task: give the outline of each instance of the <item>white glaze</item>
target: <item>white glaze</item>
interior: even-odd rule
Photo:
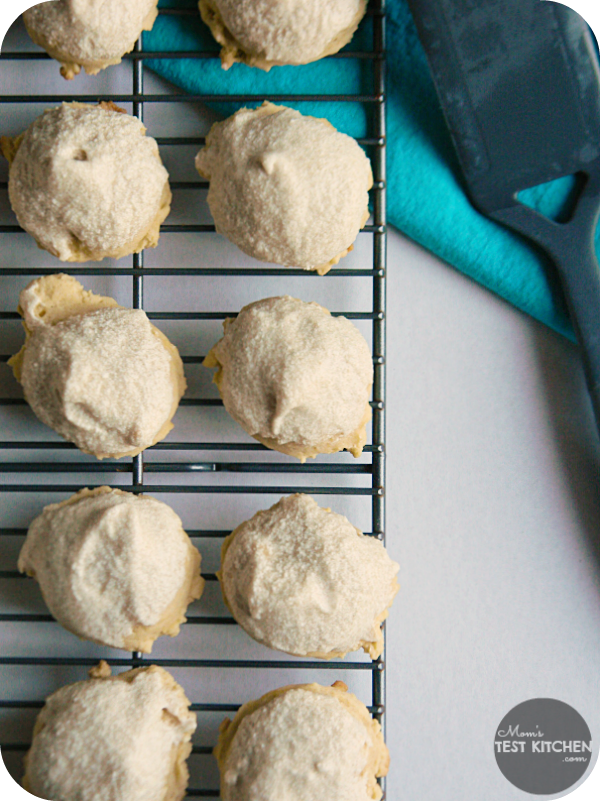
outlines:
[[[365,0],[269,0],[209,0],[205,4],[217,9],[223,25],[245,53],[260,57],[263,61],[287,64],[303,64],[320,58],[327,53],[334,52],[349,41],[357,26],[366,6]]]
[[[382,646],[381,620],[396,594],[398,565],[389,558],[381,542],[372,537],[361,535],[345,517],[322,508],[309,495],[297,494],[283,498],[269,510],[259,512],[235,530],[226,551],[221,571],[224,594],[235,618],[251,636],[273,648],[299,655],[321,655],[344,654],[362,647],[372,648],[376,657]]]
[[[115,455],[150,446],[170,417],[179,398],[178,389],[172,378],[172,358],[143,310],[108,308],[73,316],[52,325],[40,325],[34,328],[25,348],[21,379],[26,399],[38,418],[84,451],[100,455]]]
[[[22,139],[9,171],[9,198],[20,225],[32,235],[41,246],[62,260],[100,259],[106,256],[118,257],[136,249],[162,212],[166,216],[169,201],[168,174],[161,162],[155,140],[145,135],[145,128],[138,119],[110,108],[76,103],[64,103],[58,107],[47,110],[29,126]]]
[[[368,216],[368,190],[372,183],[370,163],[363,151],[352,138],[337,131],[326,121],[304,116],[292,109],[267,103],[257,110],[242,109],[226,120],[213,125],[205,146],[195,159],[198,172],[210,179],[208,202],[218,232],[225,235],[247,254],[263,261],[324,272],[350,248]]]
[[[228,321],[223,338],[210,351],[222,367],[219,388],[227,411],[251,435],[275,440],[279,444],[296,443],[309,449],[329,440],[350,434],[360,428],[367,409],[373,375],[372,357],[368,345],[356,327],[344,317],[333,317],[319,304],[284,296],[260,300],[243,308],[236,319]]]
[[[110,489],[91,492],[84,490],[66,502],[47,506],[31,524],[18,561],[19,570],[35,576],[51,613],[65,627],[81,637],[117,648],[124,648],[135,629],[157,625],[188,579],[193,548],[177,514],[167,505],[152,498]]]
[[[307,689],[291,689],[243,718],[235,735],[222,772],[222,793],[224,801],[247,801],[252,798],[267,801],[314,801],[319,798],[334,801],[372,801],[368,767],[373,735],[365,725],[359,720],[334,696],[318,694]]]
[[[168,793],[168,786],[173,782],[177,751],[184,749],[196,727],[196,717],[188,708],[189,703],[182,690],[165,670],[153,667],[124,675],[131,680],[101,678],[80,682],[62,688],[49,697],[39,716],[31,749],[27,757],[26,787],[37,796],[55,801],[168,801],[182,798],[183,794]]]
[[[64,58],[76,64],[111,62],[118,61],[122,55],[132,50],[143,29],[149,30],[156,16],[157,0],[61,0],[52,0],[34,6],[24,12],[24,20],[27,28],[33,38],[44,46],[58,52]]]

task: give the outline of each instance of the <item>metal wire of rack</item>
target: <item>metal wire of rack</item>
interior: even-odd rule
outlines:
[[[371,321],[374,370],[372,436],[364,452],[371,454],[371,463],[318,462],[303,465],[283,462],[196,460],[190,462],[146,460],[144,453],[126,461],[112,462],[60,461],[60,452],[76,450],[70,443],[39,440],[16,441],[1,436],[0,451],[23,456],[20,462],[0,460],[0,474],[24,474],[38,483],[0,483],[0,501],[22,493],[73,493],[82,485],[44,483],[43,474],[131,474],[130,491],[160,493],[269,493],[280,495],[303,491],[316,495],[363,495],[371,498],[371,535],[385,539],[385,281],[386,259],[385,155],[385,0],[371,0],[368,11],[373,27],[373,49],[358,52],[348,51],[329,57],[368,60],[372,63],[373,93],[357,95],[276,95],[272,96],[230,95],[148,94],[144,92],[144,60],[217,58],[216,52],[143,52],[141,39],[134,51],[125,57],[132,66],[132,89],[130,94],[91,95],[6,95],[0,98],[0,104],[52,104],[66,100],[130,102],[134,114],[142,120],[146,103],[248,102],[266,99],[276,102],[308,100],[366,103],[370,120],[369,136],[356,140],[369,151],[373,168],[372,223],[362,230],[372,236],[372,264],[370,268],[334,268],[322,281],[358,276],[372,278],[372,310],[361,312],[343,312],[348,319]],[[152,662],[167,668],[214,669],[287,670],[300,667],[304,670],[358,671],[371,673],[371,712],[384,726],[385,698],[385,657],[363,663],[354,659],[327,661],[286,659],[282,660],[145,658],[136,652],[127,657],[109,659],[111,666],[127,669]],[[130,267],[61,265],[59,270],[78,276],[131,276],[133,308],[144,308],[144,278],[158,276],[301,276],[309,280],[316,274],[285,268],[256,266],[233,268],[209,267],[144,267],[144,253],[133,255]],[[145,474],[234,473],[370,476],[370,487],[310,484],[295,486],[232,484],[145,484]],[[267,450],[260,444],[240,442],[168,441],[155,444],[152,451],[177,452],[250,452]],[[36,666],[85,668],[97,664],[97,657],[3,656],[0,637],[0,667]],[[193,322],[223,320],[236,312],[157,312],[148,312],[150,320]],[[33,624],[54,621],[50,614],[0,613],[0,632],[3,623]],[[213,225],[166,223],[160,233],[214,233]],[[228,616],[188,615],[188,625],[231,626],[236,622]],[[0,694],[0,710],[37,710],[43,706],[43,700],[3,700]],[[240,705],[224,703],[192,703],[192,709],[199,713],[233,713]],[[57,268],[26,267],[21,269],[0,267],[0,275],[36,276],[56,272]],[[48,58],[44,52],[2,52],[0,62],[41,60]],[[203,137],[169,137],[155,137],[160,146],[202,145]],[[24,754],[30,744],[6,740],[0,728],[0,748],[3,754]],[[187,530],[192,539],[217,540],[226,536],[230,530]],[[208,407],[222,405],[220,400],[209,398],[182,399],[182,406]],[[187,798],[219,797],[218,788],[188,788]],[[201,181],[171,182],[171,188],[189,190],[207,189],[208,183]],[[27,461],[27,451],[57,453],[52,461]],[[23,538],[25,528],[0,527],[0,537]],[[24,578],[14,569],[1,569],[0,582]],[[22,398],[0,397],[0,408],[26,404]],[[22,234],[19,225],[0,225],[0,234]],[[164,15],[198,14],[192,9],[161,9]],[[2,310],[0,321],[16,321],[21,318],[14,311]],[[213,745],[194,745],[194,755],[210,755]],[[184,357],[184,363],[199,364],[203,356]],[[209,583],[216,581],[216,575],[202,573]],[[7,183],[0,183],[0,192],[6,192]],[[0,363],[10,356],[1,355]]]

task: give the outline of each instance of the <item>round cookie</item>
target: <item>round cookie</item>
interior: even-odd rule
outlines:
[[[170,507],[148,496],[141,496],[104,486],[93,490],[83,489],[74,496],[60,503],[47,506],[31,524],[18,561],[18,569],[37,579],[49,610],[61,625],[79,637],[107,646],[149,653],[155,640],[163,634],[177,635],[189,603],[201,596],[204,582],[200,575],[200,555],[183,529],[180,518]]]
[[[245,306],[235,319],[229,318],[224,322],[224,336],[210,351],[203,362],[205,366],[218,368],[214,378],[227,411],[250,435],[268,447],[298,458],[301,462],[320,453],[332,453],[345,449],[359,457],[366,441],[366,425],[371,416],[369,400],[373,376],[372,358],[368,345],[356,327],[345,318],[331,316],[328,310],[314,302],[309,303],[287,296],[263,299]]]
[[[325,3],[320,0],[199,0],[200,13],[205,23],[209,26],[214,37],[222,46],[221,55],[222,67],[227,69],[235,62],[242,62],[268,71],[273,65],[294,64],[305,64],[337,52],[350,41],[366,11],[367,0],[329,0]]]
[[[17,139],[1,138],[2,151],[10,163],[8,187],[10,203],[22,228],[32,235],[39,246],[63,261],[76,262],[97,261],[106,257],[119,258],[157,244],[161,225],[170,211],[171,194],[166,170],[161,161],[156,141],[146,135],[143,124],[111,103],[101,103],[95,106],[74,102],[46,110]]]
[[[339,132],[325,120],[301,115],[298,111],[266,102],[258,110],[242,109],[226,120],[214,124],[207,137],[205,146],[196,156],[196,167],[200,175],[210,180],[207,200],[218,232],[226,236],[248,255],[263,261],[325,273],[353,248],[354,241],[369,217],[368,192],[373,182],[370,161],[354,139]]]
[[[118,64],[124,54],[132,51],[143,29],[150,31],[158,14],[157,7],[159,0],[58,0],[37,4],[24,12],[23,17],[26,28],[33,41],[40,46],[52,57],[61,63],[61,74],[69,80],[80,72],[82,66],[88,74],[93,75],[110,65]]]
[[[144,311],[122,308],[111,298],[95,295],[85,289],[73,278],[63,273],[33,280],[21,293],[18,310],[24,319],[26,341],[21,351],[9,360],[16,378],[22,385],[26,399],[37,417],[83,451],[101,458],[134,455],[164,438],[173,427],[171,422],[186,387],[182,362],[176,347],[150,323]]]
[[[268,510],[260,512],[239,526],[224,540],[219,578],[225,601],[237,621],[250,636],[269,647],[296,655],[324,658],[344,657],[348,652],[361,648],[375,659],[383,652],[383,638],[381,627],[398,588],[396,577],[398,565],[389,558],[382,543],[373,537],[364,536],[343,516],[322,508],[307,494],[295,494],[282,499]]]
[[[189,702],[182,689],[168,672],[157,666],[139,668],[111,677],[108,665],[103,662],[90,673],[91,679],[63,687],[48,697],[35,725],[32,745],[25,758],[24,789],[36,796],[57,801],[179,801],[184,798],[189,775],[186,762],[191,750],[191,737],[196,728],[196,717],[189,709]]]
[[[366,707],[339,681],[330,688],[315,684],[288,686],[272,692],[241,707],[233,721],[226,719],[221,726],[219,740],[215,750],[221,776],[221,798],[225,801],[245,801],[251,798],[263,801],[314,801],[319,798],[334,801],[378,801],[383,794],[375,778],[388,774],[389,758],[379,723],[371,717]]]

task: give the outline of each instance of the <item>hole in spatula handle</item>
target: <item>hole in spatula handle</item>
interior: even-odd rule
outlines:
[[[548,219],[560,224],[567,224],[572,218],[587,181],[587,176],[580,172],[575,174],[566,176],[522,190],[517,193],[517,200],[522,204],[534,210]]]

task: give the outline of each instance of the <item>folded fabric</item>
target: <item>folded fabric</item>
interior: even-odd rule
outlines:
[[[453,266],[529,314],[570,338],[574,337],[553,265],[536,246],[479,214],[471,206],[462,187],[459,168],[416,30],[405,0],[388,0],[387,42],[388,86],[387,123],[388,219],[394,226]],[[217,59],[150,59],[147,66],[191,94],[230,95],[251,94],[260,97],[295,94],[347,95],[372,93],[372,62],[366,59],[332,57],[304,66],[276,67],[267,72],[238,63],[225,72]],[[160,15],[151,32],[144,34],[145,51],[216,51],[220,49],[199,16]],[[339,130],[356,137],[369,136],[368,104],[332,100],[284,103],[310,115],[325,117]],[[560,208],[569,187],[565,180],[552,185],[529,190],[527,202],[551,216]],[[366,17],[346,51],[372,48],[372,20]],[[161,0],[161,8],[197,8],[195,0]],[[242,105],[234,102],[210,102],[221,113],[230,114]],[[600,234],[595,241],[600,254]]]

